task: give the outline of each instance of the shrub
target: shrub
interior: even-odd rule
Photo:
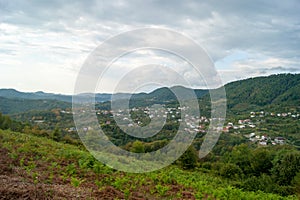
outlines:
[[[179,162],[182,168],[185,169],[194,169],[196,167],[198,159],[199,159],[198,156],[196,149],[192,146],[190,146],[183,155],[179,158]]]
[[[221,167],[220,171],[220,175],[227,178],[240,178],[243,174],[242,170],[239,168],[240,167],[234,164],[228,163],[226,164],[225,164]]]

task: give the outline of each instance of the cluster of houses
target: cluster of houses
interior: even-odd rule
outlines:
[[[286,117],[299,118],[300,116],[300,114],[298,113],[293,113],[289,112],[285,113],[287,112],[282,113],[268,112],[261,111],[259,112],[250,112],[250,116],[251,118],[260,117],[270,116],[275,117]]]
[[[109,115],[113,114],[119,119],[125,123],[129,127],[133,127],[137,126],[142,125],[143,121],[137,121],[134,124],[128,115],[128,113],[133,112],[144,112],[150,119],[155,118],[160,118],[167,119],[173,121],[181,122],[184,120],[186,127],[183,129],[191,133],[200,132],[206,132],[204,123],[209,123],[211,119],[209,119],[204,116],[190,116],[186,113],[185,116],[181,116],[182,111],[183,111],[190,108],[188,107],[166,108],[164,107],[158,108],[151,111],[149,107],[144,107],[146,108],[135,108],[124,110],[120,109],[116,111],[100,110],[96,111],[99,116],[100,114]],[[110,125],[111,124],[111,120],[107,120],[104,124]]]
[[[290,113],[292,112],[285,113],[281,113],[267,112],[261,111],[259,112],[250,112],[250,119],[242,119],[238,120],[238,125],[235,125],[231,122],[230,122],[223,128],[223,132],[226,133],[227,133],[232,129],[234,130],[243,129],[247,127],[251,128],[255,128],[257,126],[252,122],[251,118],[255,118],[257,117],[262,118],[267,116],[280,117],[287,117],[296,118],[300,118],[300,114],[298,113]]]
[[[276,145],[280,144],[279,145],[285,144],[286,139],[283,137],[276,137],[273,139],[270,137],[269,137],[265,134],[261,136],[259,135],[254,134],[256,133],[251,133],[247,135],[244,136],[250,139],[249,140],[256,143],[256,141],[259,145],[264,146],[268,145],[269,144]]]
[[[150,110],[151,108],[146,107],[144,108],[135,108],[124,110],[120,109],[116,111],[106,110],[97,110],[96,113],[98,115],[107,115],[111,117],[115,116],[122,120],[128,127],[133,127],[137,126],[142,125],[142,121],[136,121],[136,123],[133,122],[128,115],[128,113],[135,112],[144,112],[150,119],[158,117],[162,117],[171,120],[181,122],[184,120],[186,126],[185,126],[184,130],[191,133],[206,133],[207,125],[213,120],[204,116],[190,116],[186,114],[185,116],[181,116],[182,111],[190,108],[188,107],[184,107],[170,108],[162,107],[154,110]],[[249,118],[243,119],[238,120],[236,124],[229,122],[221,129],[224,133],[228,133],[232,130],[239,132],[239,130],[247,128],[246,130],[256,129],[256,124],[254,118],[260,118],[268,116],[283,117],[300,118],[300,113],[278,113],[259,111],[261,112],[251,112]],[[283,137],[277,137],[273,138],[269,137],[265,134],[258,134],[253,131],[249,134],[243,135],[250,140],[249,141],[257,143],[262,146],[271,145],[285,144],[287,140]],[[106,125],[110,125],[113,121],[108,118],[105,122]],[[73,126],[69,131],[72,132],[76,130]]]
[[[257,118],[262,118],[267,116],[276,117],[284,117],[299,118],[300,114],[298,113],[290,113],[292,112],[285,113],[281,113],[267,112],[262,111],[258,112],[250,112],[250,118],[246,119],[242,119],[238,120],[238,124],[236,125],[235,125],[231,122],[230,122],[223,128],[223,132],[226,133],[230,132],[230,130],[235,130],[247,128],[255,128],[256,126],[252,119]],[[281,145],[286,143],[286,139],[283,137],[276,137],[273,139],[265,134],[261,135],[256,135],[256,133],[252,132],[252,133],[244,135],[247,138],[252,142],[258,143],[259,145],[264,146],[268,145],[269,144],[276,145],[280,144]]]
[[[249,119],[243,119],[245,120],[240,119],[239,121],[238,119],[238,125],[233,125],[235,124],[231,122],[227,122],[229,123],[223,128],[223,132],[226,133],[227,133],[232,129],[234,130],[243,129],[247,127],[254,128],[257,126]]]
[[[65,110],[60,110],[60,113],[67,114],[74,114],[74,112]]]

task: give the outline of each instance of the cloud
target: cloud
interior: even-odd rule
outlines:
[[[108,38],[121,32],[143,27],[161,27],[174,29],[192,38],[206,49],[208,53],[216,63],[216,65],[226,82],[238,78],[278,72],[299,72],[300,58],[299,54],[300,50],[300,2],[296,0],[279,1],[259,0],[247,1],[229,0],[222,4],[218,0],[204,1],[140,1],[136,0],[128,1],[99,1],[93,0],[88,2],[77,0],[61,1],[57,0],[47,1],[30,0],[26,1],[18,0],[14,1],[0,0],[0,40],[1,70],[5,67],[12,67],[30,71],[33,70],[33,66],[49,66],[53,73],[65,74],[68,80],[59,75],[61,81],[74,82],[76,75],[69,77],[69,73],[75,74],[80,68],[85,59],[91,51]],[[20,89],[35,90],[31,83],[26,87],[26,79]],[[5,83],[0,81],[1,85],[5,84],[14,87],[14,82],[7,79]],[[55,90],[55,85],[49,82],[45,90]],[[139,57],[132,58],[131,63],[139,63]],[[165,43],[177,42],[176,39],[165,39]],[[71,92],[73,88],[66,89],[62,92]],[[27,77],[29,83],[34,74]],[[149,40],[156,35],[148,35]],[[5,76],[1,73],[0,80]],[[247,55],[242,58],[239,54]],[[191,81],[194,76],[190,73]],[[130,44],[130,40],[124,41]]]
[[[279,71],[294,72],[300,72],[300,68],[290,67],[285,67],[280,66],[276,67],[273,67],[269,69],[264,69],[266,70],[275,71]]]
[[[250,54],[245,54],[243,58],[239,60],[240,59],[234,60],[235,59],[229,60],[227,64],[226,61],[223,61],[224,65],[227,66],[219,71],[224,83],[227,83],[234,80],[249,78],[249,77],[262,76],[270,75],[276,73],[300,73],[300,67],[298,67],[298,61],[291,59],[278,58],[274,57],[270,57],[259,54],[254,56]]]

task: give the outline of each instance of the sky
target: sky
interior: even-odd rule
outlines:
[[[69,94],[73,93],[77,77],[86,59],[96,48],[108,39],[124,32],[142,28],[153,27],[174,30],[192,39],[204,49],[211,58],[220,77],[224,84],[235,80],[280,73],[300,73],[300,0],[294,0],[254,0],[248,1],[232,0],[220,1],[216,0],[204,1],[140,1],[136,0],[128,1],[117,0],[113,1],[84,1],[74,0],[70,1],[54,0],[49,1],[31,0],[0,0],[0,88],[14,88],[18,90],[28,92],[39,91]],[[150,50],[141,50],[115,61],[104,79],[105,83],[97,87],[97,92],[112,92],[121,77],[116,75],[126,68],[134,69],[133,66],[158,65],[170,65],[181,68],[182,73],[189,74],[184,78],[191,79],[197,79],[182,60],[162,52]],[[146,71],[148,76],[156,77],[159,72],[159,69]],[[197,81],[192,84],[193,88],[205,88],[201,81]],[[167,42],[171,43],[175,40],[166,38]],[[123,41],[125,45],[129,41]],[[149,86],[147,90],[152,90]]]

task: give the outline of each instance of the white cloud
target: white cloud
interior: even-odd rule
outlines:
[[[12,87],[22,90],[41,90],[43,85],[45,91],[53,91],[65,93],[72,93],[76,75],[85,59],[91,51],[108,38],[121,32],[143,27],[161,27],[174,29],[191,37],[198,43],[204,47],[215,62],[225,82],[245,77],[283,72],[299,72],[300,30],[300,4],[298,0],[276,1],[242,1],[230,0],[225,4],[216,0],[208,1],[139,1],[135,0],[130,2],[124,1],[61,1],[57,0],[49,1],[10,1],[0,0],[0,83],[1,87]],[[127,57],[126,64],[135,63],[141,65],[146,64],[137,54],[135,58]],[[162,62],[159,64],[171,64],[170,60],[156,55],[156,62]],[[160,43],[181,42],[174,39],[167,38]],[[192,82],[197,78],[190,72],[185,72]],[[149,35],[147,40],[151,40],[156,35]],[[63,87],[57,86],[58,82],[65,83]],[[111,75],[110,81],[113,81],[115,76]],[[245,53],[244,57],[236,52]],[[153,55],[146,55],[153,59]],[[49,74],[53,78],[47,78]]]

